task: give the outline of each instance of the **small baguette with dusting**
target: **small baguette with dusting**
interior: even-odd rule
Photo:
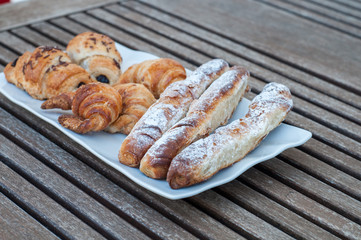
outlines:
[[[120,162],[131,167],[138,167],[142,158],[147,151],[162,135],[165,132],[186,115],[193,100],[198,99],[201,95],[211,83],[227,70],[229,69],[228,63],[220,59],[214,59],[202,65],[188,76],[185,80],[172,83],[161,95],[157,102],[152,105],[137,123],[132,130],[130,134],[126,137],[121,146],[118,157]]]
[[[249,73],[246,69],[239,67],[233,67],[218,78],[212,84],[201,96],[198,100],[193,101],[186,116],[171,128],[150,148],[142,159],[140,165],[140,170],[149,177],[159,179],[166,179],[169,166],[173,158],[183,149],[196,140],[207,135],[212,132],[220,125],[225,125],[242,98],[246,90],[248,81]]]
[[[171,163],[167,176],[167,180],[171,188],[176,189],[192,185],[207,180],[220,170],[229,166],[239,161],[255,148],[268,133],[279,125],[283,121],[293,105],[289,89],[283,85],[275,83],[271,83],[266,85],[262,92],[251,102],[248,112],[244,118],[234,121],[230,124],[216,130],[214,134],[199,140],[190,145],[177,155]]]

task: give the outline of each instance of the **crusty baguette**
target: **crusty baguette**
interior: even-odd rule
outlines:
[[[265,136],[282,122],[292,107],[292,101],[289,89],[283,85],[275,83],[271,83],[266,85],[260,95],[256,96],[249,107],[249,111],[243,119],[237,120],[226,126],[217,129],[214,134],[199,140],[190,145],[177,155],[173,160],[170,166],[167,176],[167,180],[171,188],[176,189],[192,185],[208,179],[220,170],[227,167],[240,160],[248,153],[256,147]]]
[[[133,167],[138,167],[142,158],[146,152],[162,135],[166,131],[182,118],[184,117],[188,110],[190,105],[194,99],[198,99],[200,96],[210,84],[228,69],[228,63],[220,59],[216,59],[204,64],[189,75],[185,80],[176,82],[170,85],[161,95],[157,102],[152,105],[134,127],[131,132],[122,143],[118,156],[121,163]]]
[[[239,67],[234,67],[222,75],[204,92],[198,100],[193,101],[186,116],[171,128],[150,148],[142,159],[140,165],[140,170],[146,175],[152,178],[162,179],[166,178],[169,166],[173,158],[183,149],[196,140],[207,135],[212,132],[220,125],[225,125],[246,91],[248,81],[249,73],[246,69]]]

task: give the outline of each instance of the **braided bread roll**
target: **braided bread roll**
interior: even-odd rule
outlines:
[[[182,80],[186,79],[186,72],[184,68],[181,64],[174,60],[166,58],[160,58],[153,60],[147,60],[142,62],[138,64],[135,64],[128,68],[120,77],[119,82],[122,83],[140,83],[147,87],[158,100],[160,95],[171,83]]]
[[[72,109],[73,115],[61,115],[58,119],[59,123],[66,128],[78,133],[86,133],[92,131],[100,131],[104,129],[118,118],[122,110],[122,99],[119,93],[112,87],[107,84],[99,83],[91,83],[83,86],[77,90],[73,98],[72,105]]]
[[[26,91],[34,98],[42,100],[58,95],[64,92],[70,92],[75,90],[81,85],[93,82],[94,81],[84,69],[77,65],[72,63],[68,55],[60,49],[53,47],[46,47],[42,46],[35,49],[33,53],[27,52],[16,61],[7,65],[4,71],[9,82],[13,83]]]
[[[95,79],[100,82],[105,83],[112,85],[118,83],[121,72],[121,68],[122,58],[120,54],[117,50],[114,41],[106,35],[90,32],[85,32],[78,35],[71,40],[68,44],[66,50],[70,57],[72,61],[81,66]]]
[[[147,110],[156,100],[153,95],[144,85],[140,84],[130,83],[124,84],[118,84],[113,86],[119,93],[122,97],[123,106],[123,110],[121,114],[118,119],[104,130],[111,133],[119,132],[128,135],[134,126]]]

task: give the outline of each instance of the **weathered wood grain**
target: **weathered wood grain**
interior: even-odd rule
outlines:
[[[357,122],[361,117],[361,111],[354,109],[354,112],[350,106],[338,101],[336,104],[335,100],[319,93],[311,89],[306,88],[302,85],[289,80],[283,77],[233,55],[225,53],[222,49],[210,46],[207,44],[178,30],[171,28],[164,24],[145,17],[136,13],[130,13],[124,8],[114,5],[107,7],[108,10],[118,14],[122,17],[126,17],[150,29],[154,29],[158,34],[166,35],[173,40],[181,42],[187,46],[194,47],[205,54],[214,58],[219,57],[225,59],[233,64],[238,64],[246,67],[254,74],[270,81],[276,81],[287,85],[296,96],[300,96],[304,99],[313,99],[310,101],[319,103],[323,106],[329,105],[330,101],[341,107],[339,109],[343,115],[348,111],[352,111],[348,116]],[[297,97],[294,97],[295,103],[295,108],[299,108],[308,113],[310,117],[324,122],[335,129],[340,128],[348,128],[346,131],[355,138],[359,138],[361,134],[361,129],[360,125],[346,121],[342,118],[328,112],[321,108],[308,103]],[[113,17],[98,9],[90,11],[98,17],[102,16],[103,19],[110,22],[118,22],[120,18]],[[250,84],[253,86],[253,82],[260,80],[252,79]],[[122,24],[124,26],[128,25]]]
[[[256,50],[269,55],[279,60],[284,61],[294,66],[343,86],[349,90],[361,93],[361,87],[359,84],[360,69],[358,64],[361,60],[361,55],[359,52],[359,40],[325,27],[311,23],[295,16],[251,0],[238,2],[236,0],[224,2],[214,1],[197,1],[197,7],[189,11],[180,4],[190,6],[195,3],[189,0],[185,0],[181,3],[177,1],[166,2],[163,0],[151,0],[145,2],[151,5],[188,20],[229,38],[240,42]]]
[[[31,236],[37,239],[57,239],[59,238],[30,216],[24,211],[5,196],[0,192],[0,211],[1,215],[0,220],[0,235],[2,239],[27,239]],[[3,164],[4,163],[0,163],[0,168],[4,171],[12,171],[8,169],[4,169]]]
[[[44,192],[81,219],[100,231],[107,237],[115,238],[115,236],[124,238],[129,237],[136,239],[147,239],[147,236],[103,205],[66,180],[66,179],[19,147],[4,137],[0,136],[2,143],[0,147],[2,157],[7,159],[8,164],[11,164],[15,168],[21,170],[22,174],[29,180]],[[38,134],[32,136],[35,142],[37,140]],[[11,178],[4,178],[10,182]],[[78,226],[76,225],[71,225],[71,227]]]
[[[334,97],[360,109],[361,109],[361,96],[357,95],[316,77],[285,64],[263,54],[257,52],[240,44],[218,35],[188,22],[184,19],[178,18],[172,15],[136,1],[129,1],[121,4],[121,6],[127,7],[128,11],[122,11],[121,16],[124,17],[135,15],[130,11],[135,11],[141,14],[149,17],[187,34],[189,36],[197,38],[201,40],[210,46],[216,46],[222,49],[223,53],[228,52],[254,63],[262,67],[286,77],[316,90],[327,95]],[[116,4],[104,8],[118,15],[119,11]],[[148,23],[149,19],[143,23],[142,24]],[[171,31],[168,28],[167,31]]]
[[[307,219],[321,226],[329,231],[338,235],[339,237],[357,239],[361,237],[361,226],[355,223],[304,195],[290,187],[287,186],[256,169],[252,168],[244,173],[239,178],[253,188],[259,191],[293,211],[296,212]]]
[[[39,221],[46,225],[54,231],[60,236],[69,238],[72,236],[76,237],[97,238],[102,238],[102,236],[90,226],[86,224],[70,211],[62,206],[46,194],[37,188],[31,183],[8,167],[1,163],[2,176],[1,183],[3,190],[8,192],[14,199],[16,199]],[[2,154],[14,145],[1,134],[2,143],[1,147],[2,151],[1,157],[6,157],[6,153]],[[7,164],[9,164],[9,160],[6,160]]]
[[[333,210],[359,224],[361,223],[360,213],[361,209],[361,203],[357,200],[334,188],[312,177],[306,173],[299,170],[286,163],[277,159],[273,159],[275,160],[265,162],[258,165],[261,167],[261,168],[275,176],[284,183],[299,191],[317,201],[332,209]]]
[[[337,237],[333,235],[286,208],[254,190],[241,183],[238,181],[233,181],[218,187],[220,191],[233,201],[242,206],[250,211],[254,211],[258,212],[259,216],[266,219],[273,224],[277,225],[281,229],[296,238],[309,239],[319,239],[323,238],[330,239],[337,239]]]
[[[51,18],[64,15],[71,13],[107,4],[113,2],[122,1],[120,0],[115,1],[110,0],[102,1],[100,2],[96,0],[87,0],[85,1],[79,0],[52,1],[32,0],[31,2],[21,2],[13,4],[6,4],[1,6],[0,11],[1,20],[0,23],[0,30],[5,30],[32,23],[45,20]]]

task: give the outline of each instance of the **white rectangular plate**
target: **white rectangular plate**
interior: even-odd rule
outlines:
[[[285,124],[282,124],[270,133],[255,150],[248,154],[245,158],[231,166],[221,171],[210,179],[202,183],[186,188],[175,190],[171,189],[165,180],[155,180],[147,177],[135,168],[131,168],[119,163],[117,156],[121,145],[126,136],[123,134],[111,134],[103,132],[92,133],[81,135],[64,128],[58,123],[57,118],[65,111],[57,110],[42,110],[40,107],[43,101],[36,100],[30,97],[26,92],[7,82],[3,73],[0,73],[0,92],[5,95],[8,99],[20,106],[28,110],[40,118],[60,129],[65,134],[83,146],[92,153],[99,158],[122,173],[141,186],[164,197],[171,199],[180,199],[193,196],[204,191],[231,181],[256,164],[274,157],[286,149],[301,145],[307,141],[312,135],[309,131]],[[145,60],[159,58],[148,53],[132,50],[122,45],[117,44],[117,49],[121,54],[123,59],[122,68],[123,71],[133,64],[141,62]],[[238,106],[229,122],[243,117],[248,110],[249,100],[243,99]]]

